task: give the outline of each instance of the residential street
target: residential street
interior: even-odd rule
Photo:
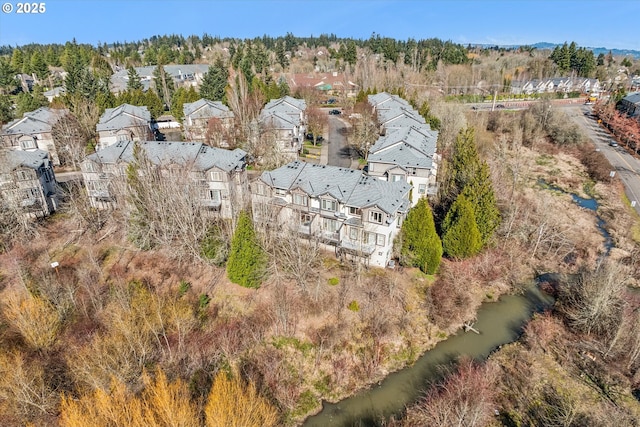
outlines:
[[[591,107],[583,105],[581,106],[569,106],[562,108],[597,146],[610,162],[616,172],[616,175],[621,179],[625,186],[625,191],[629,199],[637,202],[635,208],[636,212],[640,213],[640,160],[636,159],[622,147],[610,147],[609,142],[613,140],[607,130],[597,123],[597,119],[590,117]]]
[[[348,168],[351,167],[352,159],[351,151],[347,144],[347,140],[346,135],[349,125],[337,115],[329,115],[328,124],[329,122],[328,140],[324,143],[328,145],[328,154],[327,163],[328,165],[344,167]]]

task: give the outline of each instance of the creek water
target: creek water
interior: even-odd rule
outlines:
[[[416,401],[433,382],[443,378],[443,367],[450,365],[463,355],[478,360],[485,360],[492,351],[503,345],[517,340],[521,334],[522,328],[535,312],[541,311],[553,305],[553,298],[539,290],[538,286],[534,284],[524,290],[523,294],[502,296],[498,302],[487,302],[480,307],[474,327],[481,334],[460,331],[425,353],[411,366],[390,374],[376,386],[334,404],[325,402],[322,411],[304,422],[303,427],[369,427],[377,426],[394,414],[401,414],[406,406]]]
[[[540,291],[536,285],[530,285],[522,294],[502,296],[498,302],[484,303],[479,310],[474,328],[481,334],[460,331],[422,355],[414,364],[399,371],[390,374],[376,386],[358,393],[337,403],[324,402],[322,411],[304,422],[303,427],[377,427],[393,415],[400,415],[407,406],[415,402],[431,384],[443,377],[444,367],[449,366],[462,356],[467,356],[477,360],[484,360],[497,348],[518,339],[525,324],[534,314],[551,306],[554,302],[552,297]],[[597,214],[598,200],[584,198],[540,179],[539,184],[544,188],[571,195],[574,201],[581,207],[595,212],[599,231],[604,236],[605,257],[608,256],[613,244],[613,240],[605,227],[605,221]],[[538,280],[545,281],[541,276]]]

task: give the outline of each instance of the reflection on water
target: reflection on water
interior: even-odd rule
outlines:
[[[500,346],[517,340],[526,321],[530,319],[534,312],[543,310],[553,304],[553,298],[541,292],[536,285],[532,285],[521,295],[504,296],[498,302],[486,303],[479,309],[474,327],[480,334],[460,332],[437,345],[418,359],[415,364],[400,371],[391,374],[377,386],[334,404],[325,403],[323,409],[318,415],[309,418],[304,422],[305,427],[324,427],[328,426],[361,427],[378,426],[392,415],[401,413],[405,407],[418,399],[429,384],[441,378],[444,367],[464,355],[480,360],[486,359],[491,352]]]

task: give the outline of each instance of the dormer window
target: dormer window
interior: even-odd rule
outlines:
[[[221,172],[217,171],[213,171],[209,172],[210,181],[217,182],[222,181],[222,176]]]
[[[371,211],[369,217],[370,222],[379,223],[377,224],[382,224],[384,215],[383,214],[382,212],[376,211]]]
[[[338,209],[338,204],[335,200],[323,199],[321,201],[321,206],[322,210],[330,211],[335,213]]]
[[[308,199],[307,195],[301,194],[293,194],[293,202],[295,205],[302,206],[308,206]]]

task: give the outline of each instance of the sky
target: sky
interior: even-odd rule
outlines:
[[[75,38],[77,42],[93,44],[141,40],[155,35],[180,34],[184,36],[208,34],[223,37],[252,38],[264,35],[279,36],[289,32],[300,37],[332,33],[339,37],[368,38],[374,33],[383,37],[424,39],[437,38],[464,44],[475,43],[505,45],[533,44],[537,42],[561,43],[575,41],[579,46],[630,49],[640,50],[639,0],[449,0],[234,0],[52,0],[37,2],[44,5],[44,13],[18,14],[19,2],[12,0],[0,0],[2,11],[0,15],[0,45],[18,46],[31,43],[64,43]]]

